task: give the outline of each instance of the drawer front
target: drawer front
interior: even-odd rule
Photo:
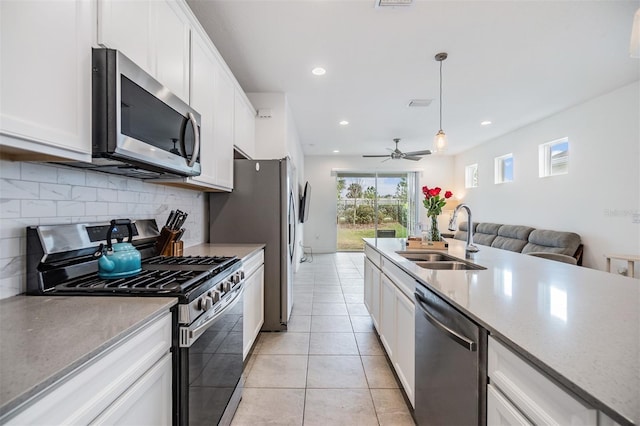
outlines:
[[[416,280],[409,275],[391,261],[382,256],[381,260],[382,270],[398,288],[402,292],[411,300],[413,301]]]
[[[171,342],[171,314],[168,312],[133,334],[80,367],[45,391],[46,395],[34,397],[26,408],[6,423],[12,425],[37,424],[88,424],[93,420],[122,394],[126,391],[150,368],[170,350]]]
[[[519,411],[516,407],[515,407],[493,386],[490,383],[487,387],[487,425],[494,426],[514,426],[518,425],[525,426],[533,426]]]
[[[379,269],[381,266],[381,256],[379,252],[378,252],[367,244],[365,244],[364,250],[366,257],[370,259],[372,263],[376,265]]]
[[[490,336],[488,354],[488,373],[491,383],[497,388],[528,418],[535,424],[556,425],[568,425],[572,424],[591,425],[597,425],[597,411],[586,405],[528,364],[510,350]]]
[[[243,258],[243,269],[247,278],[255,271],[264,263],[264,250],[261,249],[259,252],[251,256],[245,260]]]

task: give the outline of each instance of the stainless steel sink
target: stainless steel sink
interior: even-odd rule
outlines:
[[[420,261],[432,262],[449,261],[458,261],[459,259],[440,252],[428,252],[420,251],[422,252],[402,251],[397,251],[396,253],[403,257],[407,259],[415,262]]]
[[[483,270],[487,268],[474,264],[444,253],[427,251],[396,251],[397,254],[415,263],[416,265],[426,269],[443,270]]]
[[[416,265],[426,269],[443,270],[483,270],[487,268],[474,264],[465,262],[455,261],[416,261],[415,263]]]

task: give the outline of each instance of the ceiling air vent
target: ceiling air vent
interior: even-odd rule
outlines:
[[[387,7],[404,6],[408,6],[412,5],[413,1],[414,0],[376,0],[375,5],[375,7]]]
[[[411,107],[427,107],[432,103],[433,99],[413,99],[409,102],[408,106]]]

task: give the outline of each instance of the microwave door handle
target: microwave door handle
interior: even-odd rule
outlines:
[[[188,120],[191,124],[194,132],[194,141],[193,152],[191,158],[188,162],[188,167],[193,167],[199,155],[200,147],[200,137],[197,120],[196,120],[194,115],[190,112],[188,114]],[[186,146],[185,141],[186,127],[186,123],[184,120],[181,130],[181,147],[184,154],[186,157]]]
[[[192,113],[188,113],[190,123],[192,124],[194,135],[194,146],[193,153],[191,159],[188,164],[189,167],[193,167],[198,158],[200,149],[200,136],[197,121],[195,117]]]

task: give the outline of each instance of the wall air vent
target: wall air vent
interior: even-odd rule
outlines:
[[[387,7],[404,6],[408,6],[412,5],[413,1],[414,0],[376,0],[375,3],[375,7]]]
[[[409,102],[408,106],[411,107],[427,107],[432,103],[433,99],[413,99]]]

